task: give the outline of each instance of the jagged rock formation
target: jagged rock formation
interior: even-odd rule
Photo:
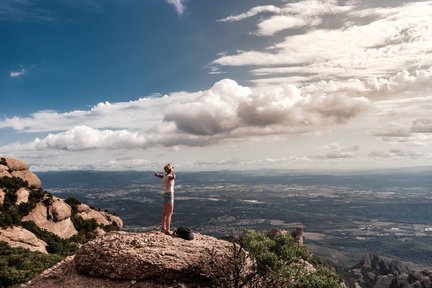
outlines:
[[[60,284],[64,287],[132,287],[190,287],[210,287],[210,280],[205,277],[202,269],[204,265],[214,259],[211,255],[227,259],[232,243],[209,236],[199,234],[195,234],[194,240],[189,241],[167,235],[160,232],[132,233],[120,232],[110,232],[82,246],[76,255],[67,259],[43,273],[23,287],[42,287],[47,288],[56,287]]]
[[[12,247],[16,248],[19,247],[31,250],[32,251],[38,251],[43,253],[47,253],[46,247],[47,245],[45,242],[39,239],[31,232],[21,227],[9,227],[5,229],[0,230],[0,241],[6,242]]]
[[[0,178],[9,178],[18,177],[24,181],[22,187],[15,187],[15,184],[7,189],[0,186],[0,206],[15,206],[14,211],[28,209],[26,213],[20,216],[20,221],[33,221],[39,227],[62,238],[67,239],[77,234],[78,232],[72,220],[73,215],[71,206],[62,199],[51,195],[41,189],[41,181],[34,173],[29,170],[29,165],[22,161],[16,159],[4,157],[0,157]],[[5,241],[12,247],[21,247],[35,251],[36,250],[46,253],[46,243],[36,237],[32,232],[17,226],[16,219],[13,223],[14,227],[7,227],[11,224],[0,227],[0,241]],[[118,217],[104,211],[98,211],[89,207],[84,204],[79,204],[77,208],[77,216],[85,220],[95,220],[97,224],[103,224],[103,226],[113,225],[121,229],[123,225],[122,220]],[[98,226],[95,231],[96,235],[102,235],[106,232]],[[16,199],[15,202],[4,204],[8,192],[9,199]],[[35,198],[34,194],[38,194],[38,200],[34,200]],[[18,233],[13,237],[11,231]],[[21,205],[28,205],[22,209]],[[8,213],[5,209],[2,213]],[[24,183],[27,181],[28,185]]]
[[[385,259],[372,253],[366,255],[363,261],[362,261],[350,269],[354,279],[357,283],[356,287],[367,288],[397,288],[401,287],[406,288],[421,288],[432,287],[432,272],[424,271],[414,271],[410,269],[405,265],[398,261]]]

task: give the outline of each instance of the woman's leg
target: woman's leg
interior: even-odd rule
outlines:
[[[172,203],[168,204],[165,204],[166,217],[165,219],[166,223],[165,221],[166,232],[171,233],[170,229],[172,214],[173,216],[173,210],[174,204]]]
[[[164,203],[164,210],[162,218],[162,232],[169,233],[170,233],[171,217],[172,219],[173,209],[173,203]]]

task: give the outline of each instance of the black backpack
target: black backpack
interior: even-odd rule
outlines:
[[[192,240],[194,239],[194,235],[193,234],[190,230],[189,228],[182,227],[178,227],[173,233],[174,236],[179,237],[186,240]]]

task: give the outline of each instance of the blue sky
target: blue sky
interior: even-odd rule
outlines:
[[[5,116],[24,115],[38,110],[51,109],[58,111],[67,111],[73,109],[83,109],[102,101],[125,101],[156,93],[164,94],[174,91],[206,89],[222,76],[209,76],[207,66],[215,57],[219,53],[230,47],[233,42],[239,42],[235,33],[228,31],[226,26],[215,21],[227,14],[224,8],[229,1],[190,1],[180,16],[174,6],[162,0],[130,1],[19,1],[4,0],[10,11],[2,7],[0,32],[3,40],[0,47],[1,61],[0,65],[2,101],[8,101],[8,110],[2,112]],[[246,3],[251,1],[238,1],[238,5],[232,5],[234,11]],[[11,72],[25,72],[19,77],[9,77]]]
[[[123,1],[113,0],[64,0],[54,1],[32,0],[0,0],[0,154],[27,160],[37,170],[90,169],[118,170],[133,169],[153,169],[170,160],[186,170],[280,168],[322,168],[359,169],[431,165],[432,119],[430,115],[432,71],[432,1],[338,1],[168,0]]]

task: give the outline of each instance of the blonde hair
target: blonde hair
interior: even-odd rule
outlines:
[[[168,173],[172,170],[173,167],[171,163],[169,163],[165,165],[164,168],[165,172]]]

